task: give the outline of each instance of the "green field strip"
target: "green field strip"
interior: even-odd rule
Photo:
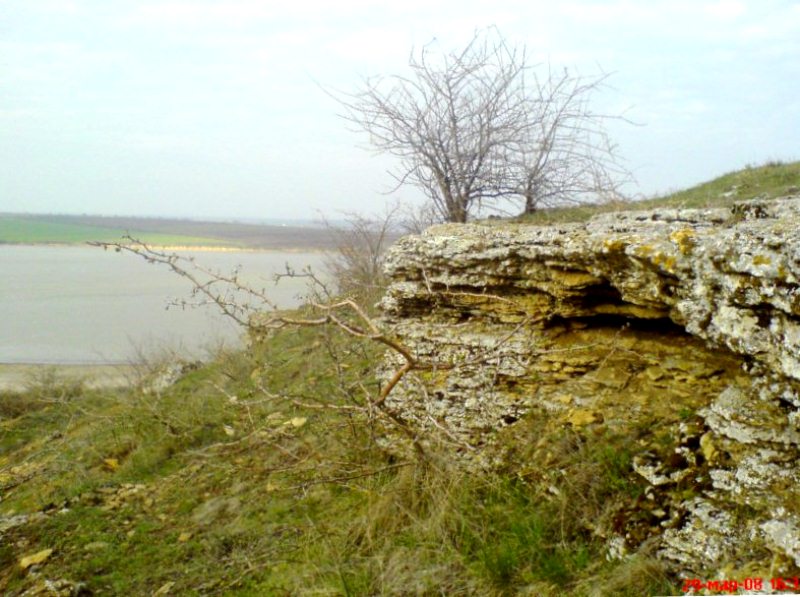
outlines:
[[[48,221],[42,218],[28,218],[12,216],[0,216],[0,243],[11,244],[80,244],[92,241],[105,242],[120,242],[126,234],[149,244],[168,246],[231,246],[237,243],[206,237],[180,235],[134,230],[127,231],[122,229],[101,227]]]

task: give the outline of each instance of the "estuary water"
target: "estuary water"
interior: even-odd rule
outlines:
[[[165,350],[176,350],[200,359],[221,344],[232,346],[241,345],[241,329],[231,320],[219,314],[217,307],[182,308],[170,306],[172,301],[191,300],[192,283],[159,264],[149,264],[135,255],[81,246],[32,246],[0,245],[0,363],[85,364],[114,364],[134,361],[141,356]],[[176,251],[179,255],[193,258],[205,268],[227,274],[238,267],[241,279],[252,287],[265,289],[271,300],[281,308],[296,306],[306,291],[306,283],[298,279],[285,279],[275,286],[273,274],[286,271],[287,263],[298,271],[309,265],[317,272],[323,271],[323,254],[294,252]]]

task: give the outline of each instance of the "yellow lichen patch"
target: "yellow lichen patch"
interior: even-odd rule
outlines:
[[[550,279],[564,287],[571,288],[580,288],[598,284],[601,280],[597,277],[586,272],[558,270],[549,270]]]
[[[431,387],[446,385],[450,371],[420,371],[416,372],[416,376]]]
[[[479,313],[487,314],[499,321],[506,322],[520,322],[530,313],[546,313],[552,309],[552,299],[546,293],[532,293],[522,296],[502,297],[472,293],[450,293],[448,297],[451,302],[451,306],[462,311],[469,310]]]
[[[603,252],[608,253],[621,252],[629,245],[625,240],[618,238],[609,238],[603,241]]]
[[[20,558],[19,562],[19,566],[23,571],[35,565],[41,564],[47,560],[53,553],[52,547],[33,554]]]
[[[575,427],[580,427],[595,423],[599,423],[603,422],[603,414],[597,411],[589,409],[574,409],[569,411],[564,421]]]
[[[40,472],[45,467],[44,463],[40,462],[28,461],[16,466],[12,466],[0,472],[0,485],[15,484],[32,477]]]
[[[675,257],[659,252],[653,256],[652,261],[653,264],[660,267],[664,270],[670,273],[674,273],[677,261],[676,261]]]
[[[665,317],[669,312],[665,309],[654,308],[625,303],[627,304],[610,304],[598,305],[593,310],[596,314],[611,315],[620,315],[642,319],[660,319]]]
[[[682,334],[677,327],[670,331],[629,329],[622,331],[612,326],[559,332],[555,328],[543,354],[531,364],[530,373],[536,375],[538,382],[535,403],[546,404],[549,410],[563,413],[559,421],[564,422],[575,412],[601,412],[605,422],[617,426],[622,420],[629,424],[652,417],[668,420],[677,420],[681,411],[693,412],[704,406],[728,385],[740,366],[739,361],[730,355],[709,350],[701,341]]]
[[[713,436],[712,432],[706,432],[700,439],[700,447],[704,457],[710,463],[715,464],[719,455],[719,451],[715,445],[713,440]]]
[[[757,266],[763,265],[768,266],[772,264],[772,261],[770,257],[762,255],[755,255],[753,258],[753,264]]]
[[[687,255],[692,252],[695,242],[695,231],[689,228],[673,231],[669,237],[671,241],[675,243],[682,254]]]
[[[560,394],[555,396],[555,400],[560,403],[564,405],[569,405],[574,401],[574,397],[568,394]]]

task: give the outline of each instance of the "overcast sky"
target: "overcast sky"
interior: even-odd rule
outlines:
[[[599,68],[612,72],[611,86],[598,100],[604,109],[623,110],[641,126],[612,125],[611,132],[639,183],[634,192],[648,195],[691,185],[745,165],[773,159],[800,160],[800,2],[763,0],[540,1],[536,0],[415,0],[373,1],[245,0],[139,1],[115,0],[0,0],[0,211],[153,215],[207,218],[315,218],[318,211],[356,210],[381,211],[390,182],[385,170],[392,162],[365,151],[366,139],[350,131],[336,115],[338,106],[317,85],[353,91],[363,76],[403,72],[410,50],[436,38],[443,48],[461,48],[477,28],[495,25],[513,44],[525,44],[534,60],[592,75]],[[411,201],[418,193],[403,189],[394,198]]]

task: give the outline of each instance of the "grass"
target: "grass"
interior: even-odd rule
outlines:
[[[90,241],[111,242],[119,242],[125,234],[129,234],[149,244],[163,246],[226,246],[230,243],[211,238],[169,234],[111,228],[56,221],[49,221],[44,217],[28,218],[22,216],[0,215],[0,243],[15,244],[82,244]]]
[[[544,415],[535,415],[502,440],[521,457],[506,472],[467,473],[443,450],[427,460],[407,459],[383,450],[375,440],[383,428],[346,408],[362,401],[362,388],[375,387],[371,372],[378,352],[337,333],[303,329],[278,332],[251,353],[224,353],[162,392],[147,391],[146,374],[140,386],[123,391],[91,391],[48,378],[25,394],[6,395],[0,403],[0,517],[28,514],[29,522],[5,531],[0,552],[0,591],[11,595],[39,585],[42,578],[63,580],[103,594],[150,594],[165,587],[175,594],[295,595],[438,594],[469,595],[591,595],[607,587],[615,595],[674,592],[675,581],[644,555],[616,563],[606,561],[603,543],[588,531],[589,523],[608,515],[608,505],[633,499],[640,490],[630,471],[630,439],[608,435],[584,437],[557,427],[549,431],[559,468],[568,474],[550,481],[557,495],[525,475],[537,460],[530,447],[548,426]],[[20,557],[53,548],[37,575],[18,568]]]
[[[334,331],[305,328],[275,332],[248,352],[224,352],[202,367],[187,370],[181,379],[162,391],[148,385],[159,366],[152,363],[127,390],[91,390],[45,371],[22,393],[0,393],[0,592],[11,595],[43,590],[44,579],[97,594],[266,595],[639,595],[676,593],[681,584],[645,551],[621,560],[607,561],[605,540],[596,534],[626,517],[625,528],[648,536],[652,522],[641,508],[643,481],[631,471],[642,433],[672,445],[670,422],[647,420],[638,430],[568,429],[544,412],[532,412],[495,436],[506,467],[492,472],[467,470],[432,439],[425,459],[383,449],[386,425],[361,411],[365,392],[375,391],[374,366],[381,352]],[[736,200],[784,195],[800,182],[800,163],[754,167],[636,207],[727,205]],[[598,210],[588,207],[534,213],[534,221],[584,219]],[[23,571],[20,559],[50,549],[54,551],[41,564]],[[681,410],[679,419],[691,419],[692,410]]]
[[[642,210],[666,207],[671,208],[706,208],[731,206],[734,202],[758,198],[770,199],[782,196],[800,194],[800,162],[789,162],[772,161],[760,166],[748,166],[743,169],[729,173],[691,188],[671,193],[664,196],[632,202],[616,202],[600,205],[583,205],[543,209],[535,213],[522,216],[517,220],[528,223],[543,224],[586,221],[595,214],[626,210]]]

